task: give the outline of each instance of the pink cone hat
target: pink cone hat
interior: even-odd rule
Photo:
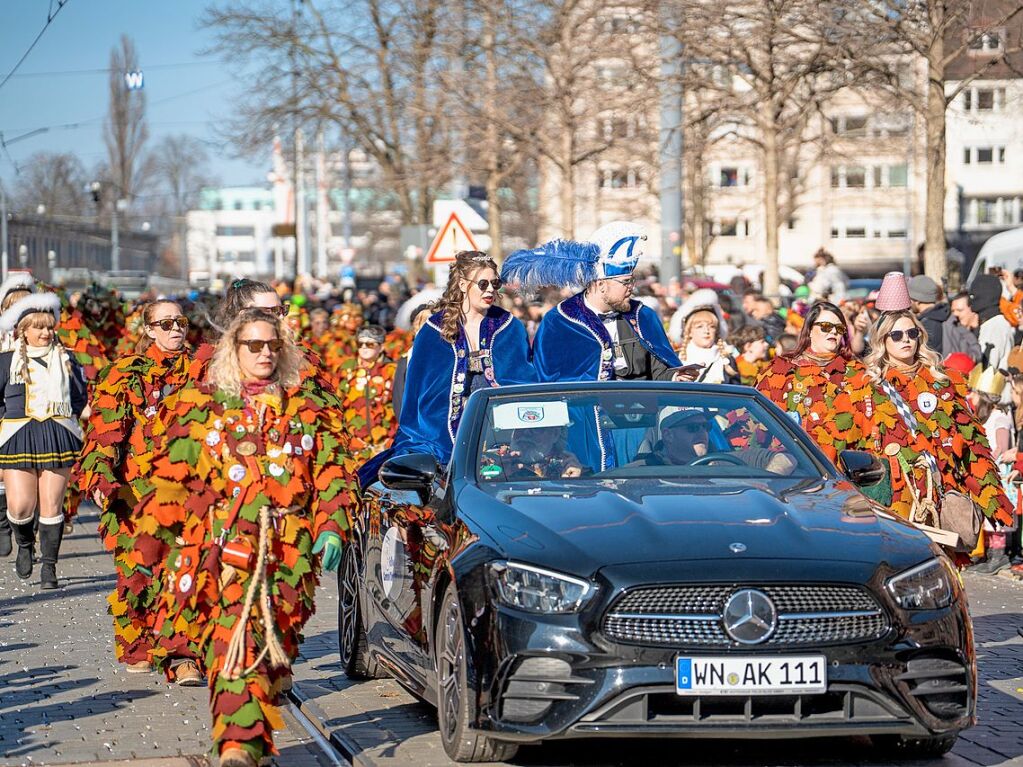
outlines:
[[[886,274],[878,293],[875,303],[875,309],[884,312],[903,311],[911,308],[911,301],[904,273],[892,271]]]

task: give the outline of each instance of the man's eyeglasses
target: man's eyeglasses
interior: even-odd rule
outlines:
[[[376,348],[380,345],[375,342],[369,341],[361,341],[357,344],[359,348]]]
[[[271,353],[276,354],[280,352],[283,347],[283,342],[279,339],[266,340],[262,339],[253,339],[247,340],[239,339],[237,342],[238,346],[245,346],[251,354],[258,354],[262,351],[264,347],[268,348]]]
[[[608,278],[612,281],[618,282],[618,283],[627,288],[632,288],[635,284],[635,278],[630,276],[626,278]]]
[[[183,330],[187,329],[189,325],[189,321],[184,315],[172,318],[167,318],[148,323],[148,327],[157,327],[166,332],[172,330],[176,324],[176,326]]]
[[[488,280],[484,279],[478,280],[475,284],[481,292],[486,291],[488,285],[492,287],[495,292],[501,289],[503,281],[499,278]]]
[[[920,329],[915,327],[905,330],[893,330],[888,333],[888,337],[897,342],[901,342],[904,336],[910,340],[915,341],[919,339],[921,334]]]
[[[814,323],[814,326],[820,329],[823,333],[840,335],[844,334],[846,327],[842,324],[823,321]]]

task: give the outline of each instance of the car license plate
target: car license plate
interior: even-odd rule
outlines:
[[[822,693],[826,691],[826,658],[822,656],[693,656],[687,657],[679,656],[676,660],[676,690],[679,695],[698,695],[791,694]]]

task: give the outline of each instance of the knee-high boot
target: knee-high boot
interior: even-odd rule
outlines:
[[[59,517],[40,519],[39,524],[39,532],[41,559],[40,584],[42,589],[58,589],[58,583],[55,569],[58,558],[64,530],[64,522],[63,515]]]
[[[7,518],[7,506],[6,493],[0,490],[0,558],[4,558],[8,556],[12,553],[12,531],[9,520]]]
[[[30,578],[32,573],[35,541],[34,528],[34,520],[30,519],[23,522],[19,522],[8,515],[7,516],[14,534],[14,539],[18,546],[15,570],[18,577],[24,580]]]

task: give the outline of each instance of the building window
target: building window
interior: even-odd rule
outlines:
[[[996,53],[1002,51],[1002,41],[1004,34],[1003,30],[990,30],[984,31],[972,30],[973,37],[968,41],[968,50],[971,55],[980,55]]]
[[[963,103],[965,111],[972,112],[1003,111],[1005,103],[1005,88],[988,88],[974,87],[966,89],[963,93]]]
[[[835,133],[847,137],[861,137],[866,135],[867,125],[867,118],[864,116],[843,115],[831,119],[832,128]]]
[[[742,219],[722,219],[715,221],[708,221],[708,228],[715,236],[724,237],[734,237],[741,238],[749,236],[749,222]]]
[[[637,188],[643,183],[643,176],[642,171],[637,168],[630,168],[628,169],[619,167],[617,168],[606,168],[601,171],[599,175],[600,182],[599,186],[603,189],[614,189]]]
[[[993,161],[993,149],[989,147],[987,148],[979,148],[976,150],[977,164],[991,164]]]
[[[888,180],[887,186],[892,187],[906,187],[908,179],[908,170],[906,164],[899,164],[887,166]]]
[[[790,217],[786,222],[786,226],[788,230],[795,230],[798,225],[798,218]]]
[[[994,91],[991,89],[977,89],[977,107],[978,111],[991,111],[994,107]]]
[[[1005,160],[1005,147],[998,147],[997,150],[998,164],[1004,164]]]
[[[853,226],[851,227],[847,227],[845,231],[845,236],[848,238],[866,238],[866,228],[863,226]]]
[[[964,148],[963,162],[967,165],[971,163],[971,148]]]
[[[997,199],[977,199],[977,224],[992,224],[996,223],[997,211]]]
[[[862,166],[850,166],[845,168],[845,186],[848,188],[863,188],[866,184],[866,169]]]
[[[216,236],[255,236],[255,228],[250,226],[216,226]]]

